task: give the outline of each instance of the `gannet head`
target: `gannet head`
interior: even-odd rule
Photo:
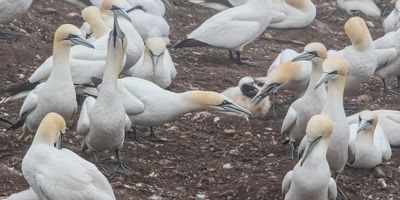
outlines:
[[[130,17],[123,8],[130,5],[125,1],[123,0],[103,0],[99,8],[102,13],[105,13],[109,15],[115,15],[120,16],[128,20],[128,21],[132,21]]]
[[[122,62],[123,58],[125,54],[128,42],[125,34],[120,28],[118,20],[117,21],[118,16],[115,15],[114,18],[113,30],[110,32],[108,40],[108,46],[107,59],[115,59]]]
[[[336,57],[332,57],[326,59],[323,64],[323,74],[321,78],[317,83],[315,87],[316,88],[317,88],[323,83],[330,81],[334,81],[340,78],[344,78],[344,80],[347,76],[348,70],[348,66],[347,61],[342,58]]]
[[[377,124],[377,120],[378,120],[376,113],[369,110],[363,110],[359,115],[359,124],[358,128],[357,133],[363,130],[372,130],[371,133],[374,133],[374,130]]]
[[[363,18],[359,17],[352,17],[345,23],[344,28],[347,35],[350,39],[353,47],[358,50],[362,51],[367,49],[371,47],[373,43],[373,41],[368,28]]]
[[[34,142],[38,142],[44,144],[52,145],[56,144],[56,148],[61,148],[62,139],[64,134],[66,130],[66,123],[63,117],[60,115],[56,113],[52,112],[53,113],[48,113],[42,120],[39,126],[35,135]]]
[[[331,120],[328,115],[320,114],[318,115],[314,115],[309,121],[306,128],[306,134],[307,144],[305,149],[305,153],[301,161],[300,166],[302,166],[305,161],[314,148],[320,141],[322,138],[326,138],[330,136],[333,130],[333,125]]]
[[[287,4],[291,5],[293,7],[300,9],[305,8],[307,4],[310,0],[285,0]]]
[[[228,114],[232,114],[242,116],[247,118],[248,117],[252,115],[252,113],[246,109],[236,104],[231,100],[225,96],[219,93],[210,91],[189,91],[191,92],[186,92],[186,98],[188,101],[197,105],[201,105],[201,106],[216,110],[221,111]]]
[[[327,58],[327,50],[324,44],[316,42],[314,42],[305,46],[304,50],[305,51],[293,59],[292,58],[292,62],[303,61],[321,61],[321,62]]]
[[[82,45],[90,48],[94,48],[94,46],[84,39],[80,37],[81,33],[81,32],[76,26],[69,24],[65,24],[63,25],[62,25],[56,30],[54,38],[54,43],[57,44],[61,44],[69,46],[78,45]]]
[[[259,90],[256,84],[254,79],[252,77],[248,76],[241,78],[238,85],[243,95],[249,97],[249,98],[253,98],[258,92]]]
[[[81,13],[83,20],[89,23],[89,21],[96,20],[96,18],[101,16],[100,9],[98,7],[94,6],[89,6],[85,8],[81,11]]]
[[[299,63],[293,62],[288,61],[288,62],[283,63],[278,66],[267,75],[267,78],[265,84],[252,100],[252,102],[254,102],[257,104],[270,94],[276,92],[281,86],[289,81],[294,79],[299,73],[300,71],[300,67],[301,67]]]
[[[150,37],[152,38],[148,38],[145,42],[145,54],[146,54],[151,57],[153,65],[153,67],[157,66],[159,59],[164,53],[166,49],[166,44],[164,40],[158,37]]]

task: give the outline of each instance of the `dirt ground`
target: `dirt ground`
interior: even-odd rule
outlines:
[[[156,129],[158,134],[175,142],[155,145],[137,143],[131,136],[127,136],[123,154],[125,161],[139,172],[139,176],[126,176],[115,174],[108,177],[118,199],[281,199],[281,184],[283,177],[295,165],[293,161],[282,159],[290,148],[282,145],[279,132],[285,113],[280,113],[276,119],[253,119],[248,123],[242,119],[210,112],[188,114],[177,120]],[[286,48],[292,48],[301,52],[303,45],[314,41],[323,42],[330,49],[340,49],[350,44],[342,28],[349,15],[337,9],[333,0],[314,0],[318,10],[317,20],[308,28],[295,30],[267,30],[264,36],[245,47],[243,55],[263,64],[261,68],[254,68],[228,63],[227,51],[204,48],[170,50],[179,73],[171,89],[177,92],[196,89],[220,91],[237,84],[238,80],[245,75],[258,76],[265,75],[268,67],[279,52]],[[7,25],[0,26],[3,31],[18,34],[17,40],[13,42],[0,41],[0,90],[13,84],[22,82],[51,54],[53,31],[63,23],[81,24],[79,7],[57,0],[35,0],[29,12]],[[392,159],[379,167],[380,170],[366,170],[346,168],[339,184],[350,199],[400,199],[399,179],[400,163],[400,154],[397,149],[393,149]],[[31,142],[18,140],[21,130],[10,132],[3,130],[0,134],[0,197],[29,188],[21,173],[21,161]],[[366,109],[398,109],[400,101],[398,96],[384,94],[380,80],[372,79],[360,87],[360,92],[345,97],[345,108],[348,115]],[[171,0],[176,10],[166,16],[171,28],[172,44],[182,39],[215,12],[211,10],[192,5],[185,0]],[[17,121],[21,101],[2,105],[0,115],[12,121]],[[83,154],[78,151],[82,138],[74,133],[67,135],[67,147],[87,159],[92,160],[88,154]],[[367,18],[371,33],[374,39],[382,35],[382,19]],[[290,94],[282,93],[278,99],[287,108],[294,99]],[[139,128],[140,132],[147,132],[147,129]],[[395,80],[391,80],[390,84],[395,84]]]

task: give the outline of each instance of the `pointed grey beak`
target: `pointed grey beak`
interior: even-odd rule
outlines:
[[[317,83],[315,87],[316,90],[320,85],[321,85],[326,82],[332,79],[337,75],[337,71],[332,71],[334,72],[324,72],[321,78]]]
[[[132,22],[132,20],[128,14],[127,13],[127,12],[120,8],[114,5],[113,5],[111,9],[114,13],[114,15],[120,16],[126,19],[130,22]]]
[[[316,139],[312,141],[307,141],[306,151],[300,164],[301,167],[303,165],[305,161],[308,157],[312,151],[315,146],[319,143],[322,137],[321,135],[320,137],[319,137]]]
[[[94,33],[92,32],[90,33],[86,33],[85,39],[87,39]]]
[[[171,12],[173,12],[173,8],[170,2],[168,1],[170,0],[162,0],[162,1],[167,9],[168,10]]]
[[[74,44],[79,45],[85,46],[89,48],[96,48],[93,45],[86,40],[78,36],[79,35],[70,34],[68,38],[68,40],[69,40],[74,43]]]
[[[55,147],[58,149],[62,149],[62,144],[64,136],[64,133],[60,133],[59,138],[58,136],[57,140],[55,144]]]
[[[116,43],[116,39],[118,38],[122,40],[124,39],[125,35],[123,31],[121,29],[119,25],[118,18],[118,16],[116,15],[114,15],[114,24],[112,33],[114,41],[114,46]]]
[[[255,103],[256,105],[258,104],[266,97],[277,90],[282,84],[275,82],[267,85],[264,85],[262,88],[255,96],[251,101],[251,103]]]
[[[232,113],[241,116],[248,117],[252,116],[252,113],[246,109],[241,107],[241,106],[235,104],[231,102],[224,100],[222,104],[219,105],[220,109],[221,107],[224,112]]]
[[[318,57],[318,56],[317,52],[313,51],[304,51],[304,52],[297,56],[298,57],[293,58],[291,62],[303,61],[307,61],[311,60],[316,57]]]
[[[358,129],[357,132],[358,133],[363,130],[367,129],[372,126],[372,125],[371,121],[363,120],[362,119],[359,123]]]
[[[156,67],[159,59],[159,56],[157,56],[153,54],[151,54],[152,64],[154,69]]]

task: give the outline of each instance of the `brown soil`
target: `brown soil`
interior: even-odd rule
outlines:
[[[280,114],[276,120],[252,120],[248,123],[238,118],[225,116],[215,113],[203,112],[188,114],[172,123],[157,128],[158,134],[176,142],[161,145],[139,144],[128,135],[124,147],[125,161],[140,172],[140,176],[123,176],[115,173],[108,178],[118,199],[186,199],[234,199],[281,199],[281,184],[284,174],[293,168],[295,162],[282,159],[289,149],[281,144],[279,131],[285,113]],[[172,90],[180,92],[195,89],[221,91],[228,87],[236,85],[239,78],[245,75],[258,76],[265,75],[269,65],[280,51],[286,48],[293,48],[301,52],[303,45],[290,42],[294,40],[304,44],[315,41],[324,42],[329,49],[340,49],[350,44],[343,31],[343,24],[351,16],[335,8],[334,0],[315,0],[318,10],[317,21],[309,28],[294,30],[267,30],[264,36],[246,47],[243,55],[263,63],[261,68],[252,68],[228,63],[227,51],[203,48],[171,50],[179,74],[172,86]],[[1,26],[4,31],[19,34],[18,40],[8,43],[0,42],[0,75],[1,89],[24,80],[51,54],[53,32],[61,23],[71,23],[80,26],[79,8],[61,1],[47,0],[35,0],[29,12],[7,25]],[[399,151],[394,149],[392,159],[380,166],[384,174],[377,174],[375,170],[367,170],[346,168],[339,184],[350,199],[398,199],[400,194],[399,185],[399,174],[400,164]],[[0,196],[6,196],[12,193],[27,189],[28,185],[20,173],[21,161],[31,142],[18,140],[21,130],[10,132],[0,131]],[[380,80],[372,79],[361,87],[359,92],[345,98],[346,114],[351,114],[364,109],[398,109],[400,101],[397,96],[383,94]],[[175,42],[181,39],[215,12],[208,9],[195,6],[183,0],[171,0],[176,9],[173,14],[168,14],[167,19],[171,26],[171,40]],[[16,122],[21,102],[14,102],[1,107],[1,116]],[[78,151],[82,138],[73,133],[67,136],[67,147],[90,161],[91,157]],[[370,28],[373,39],[382,35],[381,19],[365,18],[375,26]],[[278,98],[287,108],[294,99],[291,95],[283,93]],[[223,169],[224,164],[230,164],[232,169]],[[138,131],[147,133],[147,129],[142,128]],[[382,180],[388,185],[383,187]],[[391,79],[390,84],[396,83]]]

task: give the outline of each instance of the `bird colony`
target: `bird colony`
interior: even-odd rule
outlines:
[[[267,127],[270,119],[277,116],[277,109],[283,110],[285,115],[280,131],[282,146],[288,154],[282,159],[289,159],[293,166],[281,180],[281,195],[284,200],[323,200],[348,199],[342,189],[341,173],[349,168],[372,169],[390,160],[392,156],[392,147],[400,146],[400,110],[358,110],[353,116],[346,116],[344,98],[360,89],[360,85],[375,76],[382,81],[382,94],[399,95],[400,81],[400,1],[387,5],[382,11],[373,0],[337,0],[338,9],[351,13],[342,28],[349,40],[344,49],[331,49],[321,41],[314,41],[303,46],[301,52],[280,48],[281,52],[265,71],[256,78],[245,73],[237,80],[238,84],[223,91],[208,91],[204,88],[177,93],[170,88],[181,69],[175,65],[171,52],[181,48],[216,48],[226,50],[227,56],[223,61],[233,66],[242,66],[248,71],[267,64],[243,57],[242,52],[249,43],[257,43],[259,38],[270,29],[284,29],[288,31],[304,28],[314,23],[319,8],[310,0],[188,0],[193,4],[217,10],[215,14],[191,30],[187,30],[187,37],[173,42],[170,38],[170,27],[164,17],[167,12],[173,19],[179,11],[179,3],[157,0],[94,0],[81,11],[81,26],[66,24],[60,25],[54,33],[52,53],[23,83],[1,83],[6,87],[2,92],[1,106],[6,106],[13,101],[23,100],[18,119],[2,118],[1,123],[5,132],[16,130],[20,133],[19,139],[28,141],[31,145],[26,147],[20,170],[29,186],[26,190],[10,195],[6,199],[59,199],[82,200],[117,199],[108,177],[117,172],[125,176],[144,176],[125,158],[132,152],[124,150],[127,135],[132,135],[137,143],[175,145],[166,138],[157,137],[156,128],[171,122],[191,112],[215,111],[216,115],[231,115],[245,121],[261,119]],[[26,11],[33,2],[28,0],[0,1],[0,24],[6,24]],[[384,34],[374,40],[365,21],[361,16],[386,17],[383,22]],[[290,93],[296,99],[285,109],[277,100],[277,95],[281,95],[281,90]],[[62,146],[63,140],[76,133],[81,140],[72,151]],[[397,87],[390,87],[387,79],[395,76],[398,81]],[[149,134],[140,133],[137,127],[148,128]],[[12,38],[1,31],[1,38]],[[102,154],[112,159],[105,160],[98,154]]]

